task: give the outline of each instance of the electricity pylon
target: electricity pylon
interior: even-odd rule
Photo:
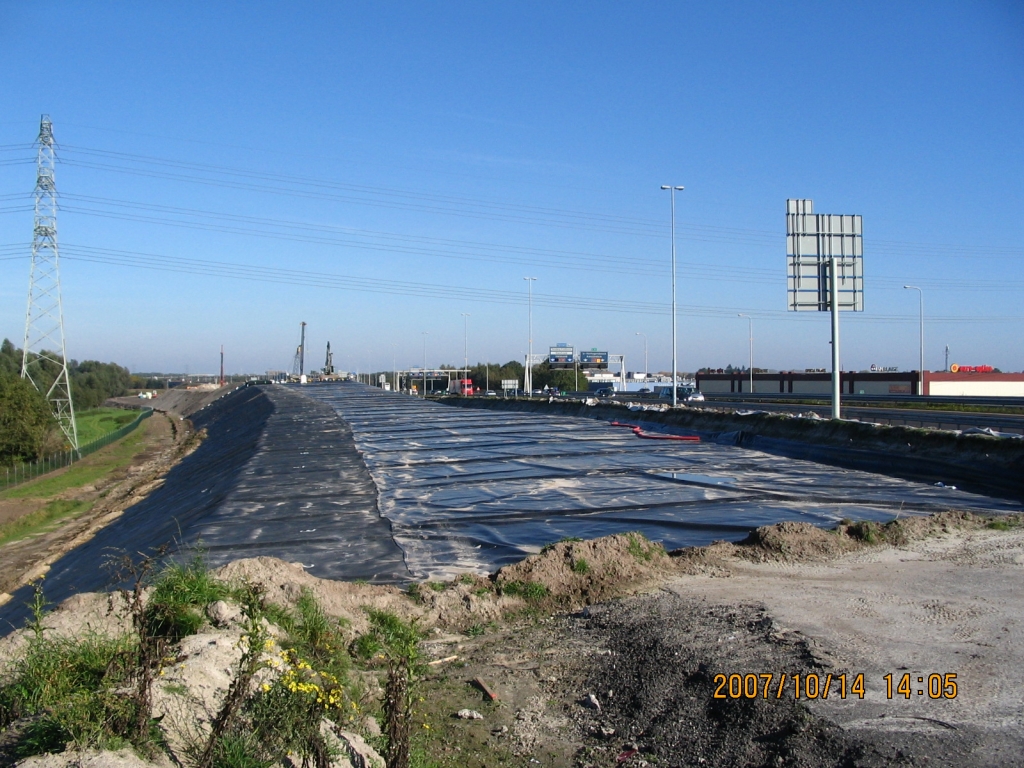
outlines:
[[[79,447],[65,348],[56,225],[57,203],[54,175],[55,157],[52,124],[48,116],[42,115],[38,143],[32,251],[21,376],[28,379],[38,391],[43,392],[65,437],[76,453]]]

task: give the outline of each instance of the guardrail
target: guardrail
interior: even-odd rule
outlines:
[[[131,422],[96,439],[80,447],[77,452],[70,449],[49,455],[33,462],[21,463],[3,469],[3,474],[0,474],[0,490],[5,490],[9,488],[37,478],[45,474],[70,465],[131,433],[145,420],[152,415],[153,409],[147,407]]]

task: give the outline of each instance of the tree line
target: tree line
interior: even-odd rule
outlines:
[[[22,351],[5,338],[0,347],[0,465],[33,460],[63,448],[63,438],[44,395],[35,389],[29,381],[21,378]],[[125,395],[134,382],[127,368],[113,363],[69,360],[68,367],[73,404],[76,410],[84,410],[100,406],[107,398]],[[60,372],[58,364],[31,354],[30,358],[33,378],[43,391],[47,391]]]

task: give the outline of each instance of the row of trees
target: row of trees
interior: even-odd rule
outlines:
[[[37,391],[30,382],[21,378],[22,351],[5,338],[0,347],[0,464],[8,464],[35,459],[62,448],[62,437],[44,395]],[[126,368],[113,363],[70,360],[68,366],[73,403],[77,411],[100,406],[107,398],[125,395],[132,383],[132,377]],[[32,377],[45,392],[60,373],[55,363],[32,356]]]

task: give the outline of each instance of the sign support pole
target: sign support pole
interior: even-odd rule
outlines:
[[[837,420],[841,418],[840,412],[841,390],[841,379],[839,345],[839,307],[837,283],[837,260],[833,254],[830,258],[829,279],[829,301],[831,312],[832,350],[832,409],[831,418]]]

